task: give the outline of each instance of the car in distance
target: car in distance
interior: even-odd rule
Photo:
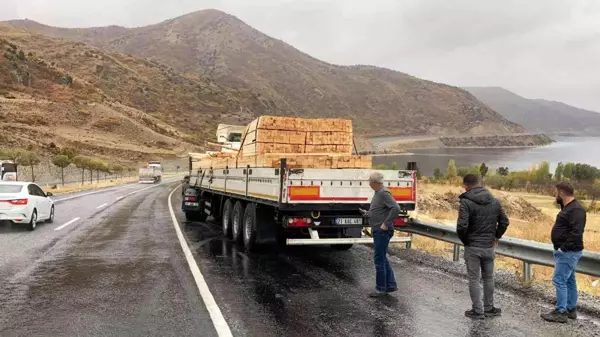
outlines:
[[[35,230],[39,221],[44,221],[51,224],[54,220],[54,215],[55,211],[54,202],[49,198],[53,193],[45,193],[39,186],[34,183],[28,182],[0,181],[0,221],[7,222],[11,222],[15,224],[23,224],[31,231]]]

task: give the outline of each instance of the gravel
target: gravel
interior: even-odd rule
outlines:
[[[413,249],[403,249],[395,247],[389,247],[389,255],[396,256],[402,260],[457,276],[467,278],[466,269],[463,261],[456,262],[442,257],[435,256]],[[498,289],[508,291],[516,295],[526,297],[537,301],[546,302],[550,308],[555,297],[552,289],[538,285],[526,286],[522,284],[515,274],[504,270],[497,270],[495,274],[495,282]],[[600,297],[580,292],[578,304],[578,310],[583,314],[596,321],[600,318]]]

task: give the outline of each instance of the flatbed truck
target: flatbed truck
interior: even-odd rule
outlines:
[[[363,228],[369,226],[360,209],[368,209],[374,191],[369,187],[368,178],[374,170],[362,169],[333,169],[289,168],[286,164],[286,158],[282,158],[280,168],[226,168],[222,169],[202,168],[192,173],[193,159],[190,155],[189,162],[190,176],[195,177],[184,192],[182,206],[188,220],[204,221],[210,216],[222,226],[223,234],[252,251],[257,245],[276,243],[290,245],[329,245],[340,250],[349,249],[353,244],[372,243],[372,238],[362,237]],[[408,211],[416,210],[416,185],[417,179],[415,170],[376,170],[383,174],[386,186],[391,192],[401,209],[400,215],[395,221],[395,226],[408,225]],[[406,238],[395,238],[391,242],[407,242]]]

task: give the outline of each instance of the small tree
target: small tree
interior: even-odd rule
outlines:
[[[58,155],[52,159],[53,164],[61,169],[61,178],[62,184],[64,187],[64,168],[68,167],[71,163],[71,161],[68,156],[64,155]]]
[[[550,175],[549,163],[546,161],[544,161],[539,164],[535,173],[535,182],[538,184],[543,184],[547,182],[548,182]]]
[[[18,164],[20,164],[20,162],[23,157],[24,156],[26,151],[21,149],[9,149],[4,152],[4,156],[8,159]]]
[[[96,175],[97,183],[99,183],[100,176],[100,172],[105,172],[108,170],[108,166],[105,162],[100,159],[96,158],[91,158],[90,161],[90,165],[89,169],[91,170],[95,170],[96,171]]]
[[[118,178],[122,179],[123,178],[122,174],[123,175],[124,168],[122,165],[118,164],[113,164],[111,167],[111,171],[117,175],[117,179]]]
[[[77,155],[77,154],[76,150],[70,147],[64,147],[66,148],[62,148],[59,152],[60,155],[64,155],[65,156],[70,160],[72,161]]]
[[[18,59],[23,60],[27,59],[26,58],[25,53],[21,50],[20,49],[17,55]]]
[[[565,178],[569,179],[573,178],[574,168],[575,170],[575,164],[570,162],[565,164],[564,164],[562,172],[562,177]]]
[[[559,162],[556,167],[554,176],[555,180],[559,181],[562,180],[563,175],[564,165],[562,162]]]
[[[35,152],[28,151],[24,151],[19,161],[19,164],[23,166],[30,166],[31,170],[32,183],[33,182],[35,182],[34,166],[38,165],[40,162],[40,160],[38,156]]]
[[[497,170],[497,172],[500,176],[505,177],[509,175],[509,168],[507,167],[499,167]]]
[[[487,174],[489,170],[489,168],[485,163],[484,161],[479,167],[479,168],[481,175],[482,176],[488,175]]]
[[[451,159],[448,164],[446,175],[451,180],[457,177],[457,170],[455,162],[453,159]]]
[[[89,158],[84,156],[75,156],[72,161],[75,166],[79,169],[81,169],[82,175],[82,186],[85,182],[85,170],[89,168]]]
[[[434,176],[435,180],[439,180],[444,177],[443,176],[441,169],[436,167],[434,170]]]

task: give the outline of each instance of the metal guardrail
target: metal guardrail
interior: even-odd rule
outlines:
[[[523,280],[527,282],[531,282],[532,270],[532,265],[554,266],[554,250],[552,245],[533,241],[507,237],[503,237],[499,242],[496,252],[499,255],[514,258],[523,261]],[[411,219],[408,226],[399,228],[400,231],[424,236],[454,244],[454,252],[453,257],[454,261],[458,261],[462,244],[456,232],[456,228],[439,224],[427,223]],[[594,276],[600,276],[600,253],[584,251],[582,256],[576,268],[578,273]],[[411,247],[407,242],[407,248]]]

